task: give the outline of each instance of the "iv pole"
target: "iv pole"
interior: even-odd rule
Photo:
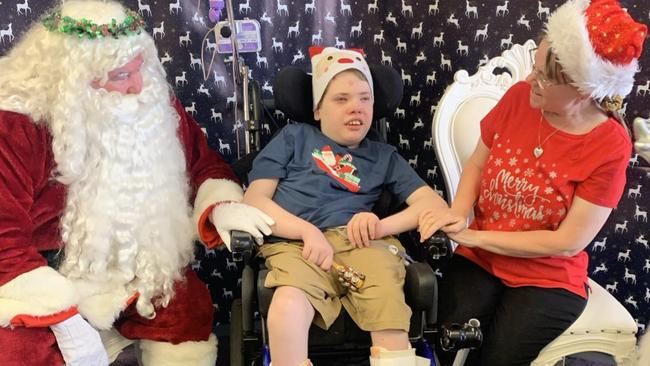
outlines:
[[[245,126],[245,142],[246,154],[250,154],[251,150],[255,151],[260,150],[259,113],[253,113],[255,118],[251,119],[249,89],[249,73],[250,69],[245,65],[244,61],[239,55],[237,42],[237,30],[234,15],[232,0],[226,0],[226,9],[228,17],[228,21],[230,30],[230,39],[233,51],[232,52],[233,71],[235,82],[235,95],[237,84],[242,86],[244,120]],[[254,98],[253,103],[258,103],[258,95],[255,91],[258,85],[253,85],[254,89]],[[222,36],[227,36],[224,32],[224,28],[222,28]],[[253,106],[254,111],[259,109],[259,107]],[[235,126],[237,122],[235,119]]]

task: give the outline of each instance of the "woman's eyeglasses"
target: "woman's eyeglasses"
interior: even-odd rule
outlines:
[[[535,54],[538,48],[529,49],[529,53],[533,69],[532,68],[532,72],[535,76],[535,79],[538,85],[542,90],[551,86],[556,85],[562,85],[565,83],[559,83],[551,80],[541,71],[536,67],[535,60]]]

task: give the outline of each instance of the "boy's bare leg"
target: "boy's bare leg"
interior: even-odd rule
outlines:
[[[308,357],[307,353],[308,341],[308,332],[314,316],[315,311],[303,291],[297,288],[288,286],[276,287],[270,307],[267,321],[269,330],[269,337],[271,354],[271,358],[273,366],[294,366],[303,363]]]
[[[415,355],[415,350],[411,348],[408,338],[407,332],[400,330],[384,330],[371,332],[371,336],[373,345],[371,348],[370,363],[371,366],[429,366],[430,360]]]
[[[371,337],[373,346],[380,347],[389,350],[405,350],[410,348],[410,345],[407,332],[400,330],[391,329],[385,330],[375,331],[371,332]]]

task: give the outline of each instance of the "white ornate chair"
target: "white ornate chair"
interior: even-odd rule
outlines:
[[[532,68],[528,50],[537,46],[534,41],[530,40],[523,45],[516,45],[489,61],[471,76],[464,70],[460,70],[454,74],[454,81],[445,91],[437,107],[433,120],[432,130],[436,154],[443,174],[450,199],[454,197],[463,165],[474,149],[480,134],[479,122],[496,103],[510,86],[526,77]],[[633,318],[619,302],[597,283],[589,278],[589,284],[592,290],[586,307],[582,314],[571,327],[543,349],[531,365],[536,366],[552,366],[567,356],[584,352],[599,352],[611,355],[619,365],[628,364],[635,348],[637,325]],[[495,68],[505,68],[509,71],[495,76]]]
[[[645,119],[640,117],[636,117],[634,121],[634,134],[636,139],[635,146],[636,152],[640,154],[644,159],[650,163],[650,118]]]

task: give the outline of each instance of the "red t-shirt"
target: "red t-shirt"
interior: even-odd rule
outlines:
[[[599,206],[612,207],[617,205],[625,186],[625,172],[631,152],[631,141],[624,128],[615,119],[609,119],[586,134],[576,135],[557,130],[544,120],[540,124],[541,110],[532,108],[529,103],[530,86],[523,81],[512,86],[499,102],[481,122],[481,138],[490,150],[490,154],[482,172],[479,196],[474,210],[475,220],[470,226],[478,230],[507,231],[556,230],[566,215],[575,195]],[[588,254],[583,251],[572,257],[555,256],[532,258],[519,258],[496,254],[480,249],[460,246],[456,252],[473,261],[512,287],[529,286],[566,289],[586,298]],[[542,141],[543,154],[537,159],[532,151]]]

